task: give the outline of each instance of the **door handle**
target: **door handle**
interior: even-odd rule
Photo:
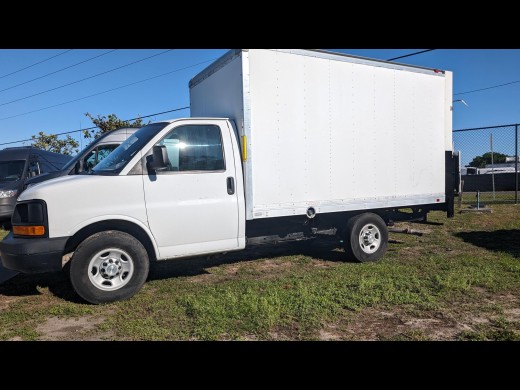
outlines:
[[[227,180],[227,192],[229,195],[233,195],[235,192],[235,185],[234,178],[232,177],[228,177]]]

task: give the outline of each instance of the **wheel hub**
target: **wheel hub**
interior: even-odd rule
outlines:
[[[126,285],[131,279],[134,272],[134,265],[131,256],[124,250],[117,248],[108,248],[99,252],[92,257],[88,269],[88,275],[91,282],[98,288],[105,291],[110,291],[119,289]]]
[[[371,232],[366,232],[363,238],[363,240],[366,245],[370,245],[374,243],[375,239],[372,234]]]
[[[101,268],[100,269],[101,274],[102,272],[103,277],[108,279],[112,278],[116,276],[120,273],[121,267],[122,269],[120,262],[116,259],[109,259],[109,261],[103,263]]]
[[[375,253],[379,248],[381,244],[381,233],[377,226],[373,224],[366,224],[361,230],[359,236],[359,243],[361,248],[365,253],[370,254]]]

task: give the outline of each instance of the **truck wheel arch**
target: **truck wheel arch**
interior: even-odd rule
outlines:
[[[106,220],[93,223],[84,227],[75,233],[67,242],[64,253],[69,253],[74,251],[80,243],[84,241],[87,238],[97,233],[108,230],[115,230],[127,233],[133,236],[142,243],[146,250],[151,261],[155,261],[157,257],[156,249],[151,238],[143,228],[134,223],[124,220],[112,219],[114,220]]]

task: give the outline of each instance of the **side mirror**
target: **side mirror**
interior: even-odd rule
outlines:
[[[148,166],[151,169],[158,171],[164,170],[168,168],[169,162],[169,158],[167,152],[166,146],[162,145],[162,146],[153,146],[153,152],[151,161],[149,161]]]

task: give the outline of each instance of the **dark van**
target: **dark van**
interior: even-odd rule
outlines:
[[[72,175],[90,171],[93,168],[123,142],[140,128],[119,128],[103,135],[92,142],[81,151],[72,159],[60,170],[34,177],[26,181],[24,189],[36,184],[55,178],[68,175]]]
[[[23,191],[25,182],[28,179],[46,173],[60,170],[73,157],[56,153],[46,151],[32,147],[12,147],[0,150],[0,221],[10,220],[18,195]]]

